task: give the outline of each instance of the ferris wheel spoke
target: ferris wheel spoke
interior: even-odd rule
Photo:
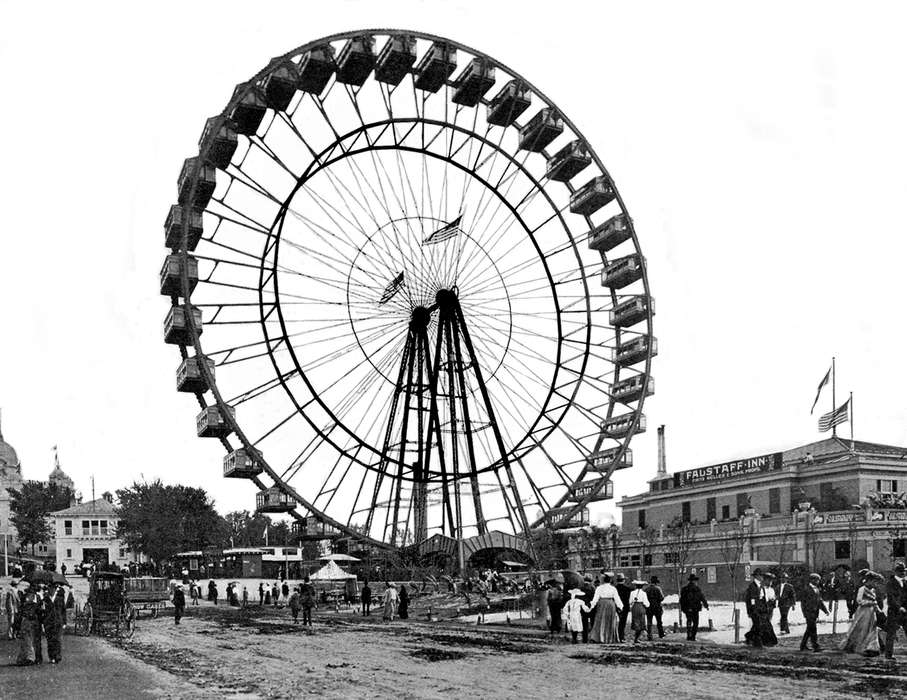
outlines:
[[[285,373],[279,377],[270,379],[252,388],[243,391],[226,401],[227,405],[233,406],[233,407],[264,395],[273,388],[281,386],[283,382],[290,378],[297,373],[295,369]]]

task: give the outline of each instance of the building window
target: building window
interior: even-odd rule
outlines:
[[[103,535],[107,535],[108,533],[108,521],[106,520],[101,520],[100,523],[100,534]]]
[[[730,519],[730,506],[728,505],[723,505],[722,508],[722,520],[726,521]]]
[[[627,555],[621,555],[619,559],[619,563],[620,567],[628,567],[630,562],[630,557]]]
[[[769,488],[769,514],[777,514],[781,512],[780,492],[780,488]]]
[[[879,492],[898,493],[898,484],[897,480],[879,479],[877,482],[877,491]]]
[[[707,583],[713,584],[717,582],[717,570],[716,566],[709,566],[706,568],[707,574]]]
[[[119,551],[119,557],[122,558],[126,558],[126,549],[122,548],[120,548]]]
[[[66,550],[66,558],[71,559],[72,557],[72,550],[68,548]]]
[[[64,534],[71,537],[73,528],[73,520],[64,520]]]
[[[635,554],[630,556],[630,566],[633,567],[639,567],[640,565],[640,556],[639,554]]]
[[[638,512],[638,528],[646,528],[646,515],[644,509],[640,509]]]
[[[97,520],[92,520],[91,523],[91,535],[96,536],[100,535],[99,534],[99,521]]]
[[[86,520],[82,520],[82,535],[86,537],[90,535],[90,521]]]
[[[737,494],[736,499],[737,516],[738,518],[744,515],[746,510],[750,507],[750,504],[748,495],[745,491]]]
[[[706,517],[707,521],[711,522],[712,520],[717,519],[716,498],[712,497],[706,499]]]
[[[645,554],[644,554],[642,559],[644,567],[645,566],[651,566],[652,564],[652,557],[651,553],[647,553]]]
[[[691,521],[691,509],[689,501],[685,501],[681,503],[682,512],[681,517],[683,522],[687,523]]]
[[[850,559],[851,554],[850,551],[850,543],[847,539],[842,541],[835,541],[834,545],[835,547],[835,559]]]
[[[904,545],[907,544],[907,540],[903,539],[894,539],[892,542],[892,557],[904,557],[907,550],[907,546]]]
[[[675,551],[673,552],[665,552],[664,556],[665,564],[674,564],[679,562],[679,553]]]

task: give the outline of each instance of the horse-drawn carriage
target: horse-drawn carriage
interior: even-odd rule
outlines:
[[[127,595],[126,576],[116,572],[98,571],[91,575],[88,599],[81,608],[77,610],[75,618],[75,633],[85,636],[92,634],[111,635],[119,637],[131,637],[135,629],[136,612]]]
[[[126,594],[138,617],[139,612],[149,611],[150,617],[155,618],[160,610],[165,608],[170,596],[170,582],[167,578],[145,577],[129,577],[124,580]]]

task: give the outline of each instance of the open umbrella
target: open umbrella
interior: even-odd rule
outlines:
[[[357,562],[362,561],[355,557],[345,554],[331,554],[323,556],[318,559],[325,561],[350,562]]]

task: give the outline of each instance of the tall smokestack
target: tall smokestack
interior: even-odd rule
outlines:
[[[657,475],[662,476],[666,475],[665,433],[665,425],[660,425],[657,430],[658,442],[658,452]]]

